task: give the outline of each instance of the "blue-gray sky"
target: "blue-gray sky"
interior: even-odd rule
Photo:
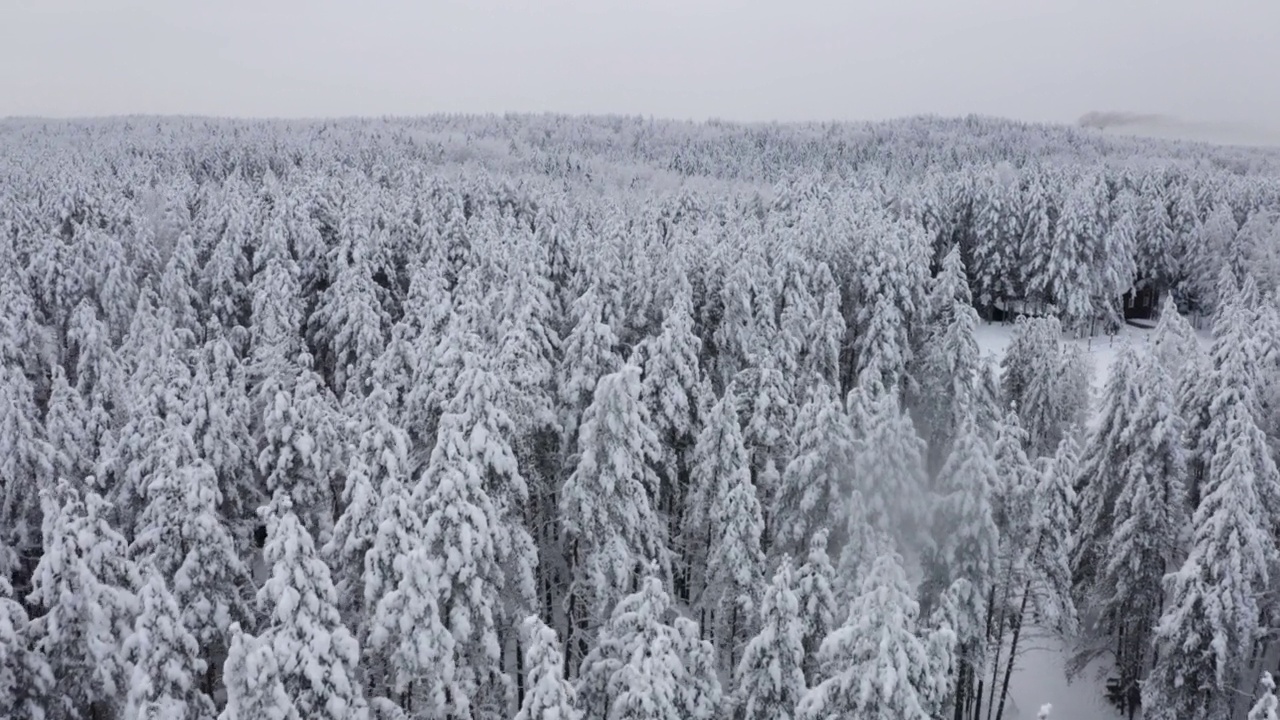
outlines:
[[[1112,110],[1164,115],[1200,131],[1268,132],[1280,129],[1280,2],[1273,0],[216,0],[0,0],[0,115],[76,116],[145,113],[288,117],[522,111],[637,114],[674,118],[756,120],[877,119],[921,113],[994,115],[1071,123],[1087,111]]]

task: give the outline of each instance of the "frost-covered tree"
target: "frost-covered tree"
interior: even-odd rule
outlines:
[[[312,538],[293,511],[287,494],[278,493],[266,510],[267,536],[262,555],[270,573],[258,593],[258,609],[267,622],[257,641],[268,645],[274,655],[285,692],[302,717],[343,719],[364,718],[367,708],[355,673],[360,654],[358,643],[343,624],[337,608],[337,600],[329,569],[319,558]]]
[[[302,720],[296,707],[284,686],[280,667],[272,646],[242,631],[238,623],[231,627],[232,640],[223,673],[226,690],[226,704],[218,720]]]
[[[928,642],[920,637],[916,622],[919,610],[896,552],[879,557],[864,581],[861,594],[851,604],[846,622],[823,640],[819,655],[824,679],[807,691],[798,708],[797,717],[818,719],[831,717],[914,718],[921,720],[935,716],[945,696],[948,679],[936,669],[950,665],[948,659],[935,657]]]
[[[732,668],[738,656],[738,649],[752,626],[758,599],[758,588],[763,583],[765,559],[760,547],[763,519],[755,488],[746,469],[742,468],[731,476],[712,506],[705,584],[698,604],[707,611],[702,625],[713,624],[716,643],[728,668]]]
[[[12,590],[7,579],[0,575],[0,716],[40,720],[45,717],[45,709],[54,690],[55,680],[46,657],[33,647],[27,611],[22,604],[12,599]],[[0,548],[1,553],[8,548]]]
[[[634,587],[639,571],[651,561],[668,564],[665,532],[651,502],[657,485],[653,468],[657,441],[640,398],[640,374],[638,368],[630,366],[601,378],[580,430],[578,464],[560,492],[560,508],[571,565],[571,622],[585,630],[589,628],[588,618],[606,613],[628,589]]]
[[[1184,482],[1186,473],[1181,421],[1174,401],[1172,383],[1161,359],[1153,354],[1144,361],[1141,373],[1135,379],[1140,388],[1138,403],[1129,426],[1121,429],[1124,445],[1130,449],[1118,469],[1118,489],[1111,514],[1111,528],[1104,546],[1093,551],[1099,564],[1090,583],[1079,587],[1083,616],[1090,619],[1079,660],[1086,662],[1104,648],[1118,647],[1115,660],[1122,684],[1127,689],[1142,679],[1147,669],[1151,639],[1165,599],[1164,576],[1178,559],[1187,518]]]
[[[800,616],[800,603],[793,586],[793,572],[789,559],[784,559],[772,581],[765,590],[759,608],[759,631],[748,643],[734,673],[735,690],[730,703],[735,720],[790,720],[796,716],[796,710],[806,689],[803,667],[805,656],[803,625]]]
[[[1166,603],[1155,633],[1154,643],[1157,660],[1143,688],[1144,715],[1156,718],[1217,717],[1228,713],[1234,702],[1234,691],[1261,630],[1259,598],[1268,585],[1276,555],[1272,517],[1265,506],[1268,490],[1278,482],[1275,463],[1263,447],[1265,439],[1251,418],[1247,396],[1219,406],[1222,431],[1210,461],[1200,500],[1192,517],[1192,545],[1181,567],[1166,578]]]
[[[123,652],[133,665],[124,713],[126,717],[162,720],[212,720],[214,713],[213,700],[200,689],[199,680],[205,669],[205,663],[200,658],[197,640],[183,624],[178,604],[157,572],[152,570],[140,593],[140,612],[135,622],[133,632],[124,641]]]
[[[134,591],[138,584],[136,570],[128,558],[126,540],[107,523],[108,504],[92,491],[82,495],[65,480],[42,492],[44,546],[27,601],[43,611],[29,626],[35,650],[47,658],[58,684],[57,697],[49,708],[51,718],[78,717],[87,712],[117,712],[123,704],[128,682],[128,665],[122,652],[124,640],[130,632],[137,602]]]
[[[705,417],[694,448],[690,487],[687,495],[679,543],[685,565],[690,570],[705,578],[705,565],[714,546],[713,525],[718,518],[715,514],[717,502],[728,494],[730,487],[741,481],[740,474],[749,473],[748,458],[743,442],[737,414],[737,397],[731,385]]]
[[[850,487],[850,469],[854,448],[854,442],[849,421],[839,400],[829,386],[818,386],[801,411],[794,430],[795,455],[784,470],[773,501],[773,542],[770,548],[772,553],[800,555],[804,552],[807,540],[820,528],[843,530],[842,508]],[[837,549],[843,544],[837,540]]]
[[[904,543],[918,532],[926,516],[926,479],[924,459],[927,449],[925,443],[919,437],[909,416],[901,410],[896,394],[886,394],[872,400],[860,437],[854,442],[853,475],[863,506],[862,511],[871,528]]]
[[[823,639],[836,627],[838,608],[835,595],[836,573],[827,553],[827,530],[818,530],[810,539],[806,560],[797,571],[794,585],[798,603],[801,632],[801,643],[804,655],[803,670],[808,683],[812,686],[818,678],[817,652]]]
[[[582,720],[582,712],[577,708],[575,688],[564,679],[564,660],[555,632],[535,616],[529,616],[522,625],[523,641],[525,649],[524,661],[527,675],[523,702],[514,720]]]
[[[410,471],[408,434],[391,420],[391,397],[380,385],[376,385],[363,402],[358,429],[358,444],[350,454],[342,496],[343,510],[335,525],[333,535],[323,550],[337,576],[335,584],[340,604],[349,622],[368,615],[374,605],[364,603],[366,559],[374,545],[380,530],[379,517],[383,488],[402,487]],[[352,622],[353,627],[359,627],[362,623]]]
[[[973,412],[979,401],[980,357],[975,335],[979,317],[973,308],[959,247],[955,246],[944,259],[942,270],[935,279],[929,300],[928,326],[924,329],[927,336],[916,374],[920,387],[917,397],[912,403],[923,435],[928,444],[928,467],[935,472],[940,467],[961,419],[967,413]]]
[[[1262,689],[1262,693],[1251,709],[1248,715],[1248,720],[1277,720],[1280,716],[1280,704],[1277,700],[1275,693],[1276,685],[1271,673],[1264,671],[1260,680],[1260,685]]]
[[[1056,318],[1019,318],[1006,354],[1001,362],[1006,399],[1014,406],[1029,437],[1028,451],[1035,457],[1052,454],[1066,430],[1082,425],[1088,406],[1090,387],[1090,369],[1087,359],[1079,348],[1062,342],[1062,326]]]

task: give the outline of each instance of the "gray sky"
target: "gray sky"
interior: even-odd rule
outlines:
[[[1280,1],[1274,0],[347,0],[0,0],[0,114],[67,116],[143,113],[289,117],[503,111],[611,112],[694,119],[777,120],[876,119],[922,113],[954,115],[972,112],[1031,120],[1072,122],[1089,110],[1116,110],[1167,115],[1199,131],[1244,133],[1280,130]]]

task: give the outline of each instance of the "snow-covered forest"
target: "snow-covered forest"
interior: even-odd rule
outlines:
[[[838,718],[1014,720],[1008,694],[1018,661],[1036,638],[1060,642],[1073,677],[1105,678],[1118,703],[1154,720],[1277,718],[1272,672],[1280,659],[1280,153],[1119,138],[1074,129],[977,118],[832,125],[748,125],[548,116],[442,116],[423,119],[265,122],[140,118],[0,123],[0,717],[41,719],[826,720]],[[980,350],[976,333],[991,321],[1011,324],[1009,348],[999,359]],[[1106,377],[1095,377],[1080,342],[1119,344]],[[1112,339],[1129,318],[1145,327]]]

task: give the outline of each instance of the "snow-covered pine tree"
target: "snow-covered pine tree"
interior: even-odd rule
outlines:
[[[302,720],[293,701],[285,689],[278,660],[271,645],[242,631],[238,623],[231,625],[232,642],[225,662],[223,675],[227,698],[218,720]]]
[[[705,610],[702,626],[712,625],[716,645],[726,668],[731,671],[738,657],[738,649],[745,640],[754,624],[759,589],[765,575],[765,559],[760,547],[763,519],[755,488],[746,467],[742,467],[728,477],[720,495],[715,499],[710,516],[710,541],[704,586],[698,605]]]
[[[784,470],[773,501],[773,540],[769,551],[775,555],[790,554],[798,556],[804,553],[807,541],[821,528],[844,530],[842,510],[850,488],[849,471],[853,456],[854,442],[848,418],[833,390],[828,385],[815,386],[812,396],[799,413],[794,433],[795,454]],[[843,545],[843,537],[837,537],[834,550],[838,551]]]
[[[959,246],[954,246],[944,259],[942,269],[934,281],[928,304],[927,337],[915,374],[921,387],[912,404],[928,448],[927,468],[933,474],[940,468],[961,418],[967,413],[972,412],[979,401],[980,357],[975,335],[979,318],[973,307]]]
[[[730,704],[733,720],[791,720],[806,690],[804,670],[805,651],[799,599],[793,588],[793,572],[789,558],[784,558],[772,581],[765,590],[759,608],[759,631],[748,643],[734,674],[735,689]]]
[[[1275,561],[1274,518],[1266,504],[1280,478],[1265,445],[1265,438],[1252,419],[1249,389],[1229,383],[1214,400],[1214,450],[1192,520],[1193,536],[1191,548],[1181,568],[1166,578],[1166,605],[1155,632],[1156,663],[1143,688],[1144,716],[1153,718],[1214,717],[1229,715],[1236,702],[1235,689],[1261,630],[1259,598],[1269,583],[1270,569]],[[1242,367],[1244,348],[1225,356],[1215,372],[1238,380],[1247,371]]]
[[[1259,682],[1262,689],[1262,693],[1249,712],[1246,720],[1280,720],[1280,707],[1275,694],[1276,685],[1271,673],[1264,671]]]
[[[718,717],[722,696],[722,689],[720,685],[716,646],[710,641],[703,639],[699,624],[686,617],[677,617],[672,621],[674,649],[683,671],[678,683],[677,701],[680,709],[680,717],[692,720],[713,720]]]
[[[863,506],[864,519],[874,531],[885,533],[904,545],[919,532],[927,517],[926,483],[924,459],[927,449],[909,416],[901,410],[896,393],[887,393],[871,399],[870,412],[854,444],[853,461],[853,475]],[[829,501],[837,501],[838,494]]]
[[[110,506],[91,490],[82,496],[69,482],[63,481],[42,491],[44,548],[33,578],[33,590],[26,600],[43,611],[29,626],[35,650],[48,659],[54,676],[58,680],[57,697],[50,708],[53,718],[78,717],[85,712],[115,712],[123,705],[129,669],[121,651],[124,640],[129,635],[136,606],[137,571],[127,557],[127,543],[106,521]]]
[[[828,531],[820,528],[810,539],[806,559],[797,572],[794,585],[797,598],[801,628],[801,642],[803,653],[803,671],[808,685],[815,685],[819,677],[817,652],[823,639],[836,627],[838,607],[835,595],[836,573],[827,553]]]
[[[343,509],[335,526],[333,536],[322,550],[337,578],[335,584],[341,609],[348,624],[357,629],[357,636],[362,636],[363,619],[371,615],[374,604],[366,604],[363,590],[366,559],[379,533],[378,517],[381,504],[381,491],[391,481],[401,488],[409,473],[409,435],[391,420],[392,397],[380,384],[375,382],[373,388],[361,403],[361,416],[357,427],[358,445],[350,452],[342,498]]]
[[[738,399],[732,384],[704,417],[693,452],[690,487],[686,499],[679,539],[683,567],[690,575],[684,583],[697,586],[684,588],[685,595],[701,591],[706,579],[706,564],[714,547],[713,526],[717,503],[738,480],[739,473],[749,472],[747,455],[744,447],[737,414]]]
[[[48,660],[33,646],[26,607],[12,598],[12,590],[8,580],[0,572],[0,717],[43,719],[55,686],[55,681]],[[0,546],[0,554],[8,550]]]
[[[629,366],[601,378],[580,429],[578,464],[560,492],[560,509],[571,567],[570,612],[571,633],[591,632],[590,617],[602,617],[628,589],[635,587],[640,569],[655,559],[663,569],[670,567],[664,527],[651,504],[657,483],[653,468],[657,441],[640,398],[640,371],[635,366]]]
[[[263,510],[268,530],[263,554],[270,573],[257,595],[259,611],[267,621],[258,641],[272,648],[285,692],[302,717],[356,720],[366,717],[367,707],[355,673],[360,655],[359,645],[342,622],[329,569],[319,558],[312,538],[293,511],[289,496],[279,491],[270,505]]]
[[[1138,360],[1132,347],[1126,344],[1120,348],[1103,391],[1097,420],[1085,444],[1075,485],[1078,495],[1080,522],[1072,566],[1077,590],[1094,587],[1101,565],[1105,560],[1105,551],[1114,530],[1115,502],[1124,481],[1123,466],[1134,450],[1132,444],[1140,439],[1127,431],[1132,427],[1139,402]]]
[[[550,628],[535,615],[530,615],[522,625],[522,635],[525,652],[524,662],[527,675],[523,702],[514,720],[581,720],[583,716],[577,705],[575,688],[564,679],[564,660],[555,631]]]
[[[642,359],[643,371],[641,394],[659,442],[661,484],[659,492],[660,502],[658,509],[667,519],[669,536],[677,539],[688,526],[683,522],[695,465],[698,461],[696,447],[708,389],[699,366],[701,342],[693,330],[692,289],[686,277],[679,274],[671,291],[671,303],[663,320],[660,333],[645,340],[637,347],[633,363]]]
[[[206,668],[196,639],[183,624],[178,605],[158,571],[151,569],[140,593],[140,611],[131,634],[124,640],[123,653],[133,665],[124,713],[124,717],[172,720],[212,720],[214,712],[213,700],[200,689],[199,681]]]
[[[963,704],[972,700],[967,683],[986,665],[982,643],[989,595],[996,580],[1000,536],[993,515],[991,494],[998,481],[996,464],[973,419],[969,418],[963,424],[935,485],[930,546],[925,554],[925,577],[921,592],[922,597],[931,614],[946,601],[955,605],[947,610],[948,624],[957,635],[955,649],[957,680],[955,702]]]
[[[1096,643],[1099,648],[1116,648],[1115,664],[1125,690],[1142,680],[1149,666],[1151,639],[1165,599],[1164,577],[1179,557],[1188,517],[1184,486],[1186,471],[1181,418],[1177,415],[1172,383],[1162,359],[1154,353],[1146,358],[1137,379],[1140,397],[1130,424],[1122,430],[1132,451],[1118,468],[1120,489],[1115,499],[1111,532],[1098,556],[1102,563],[1092,586],[1082,588],[1083,616],[1095,619],[1087,629],[1084,648]],[[1081,664],[1086,663],[1095,653],[1080,656]]]
[[[908,718],[919,720],[935,717],[946,694],[948,679],[937,668],[949,664],[949,659],[933,657],[929,643],[920,638],[916,624],[919,608],[896,553],[888,553],[878,558],[863,583],[861,594],[852,602],[846,622],[823,640],[819,655],[824,679],[806,692],[797,710],[797,718],[866,717],[886,720]]]
[[[601,378],[620,369],[623,364],[617,349],[619,342],[614,330],[607,322],[605,305],[597,289],[593,284],[573,304],[573,314],[577,319],[573,329],[565,339],[557,379],[559,403],[562,410],[560,422],[565,434],[563,445],[568,453],[578,446],[578,432]]]

